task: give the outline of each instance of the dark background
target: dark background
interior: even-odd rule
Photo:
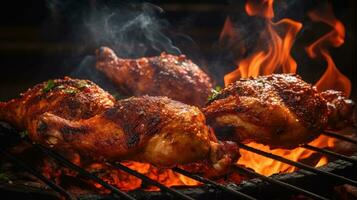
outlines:
[[[173,51],[172,46],[160,46],[160,48],[151,48],[152,43],[144,31],[150,32],[150,36],[163,43],[169,38],[176,47],[216,78],[216,83],[222,85],[222,75],[234,69],[234,52],[230,49],[218,44],[219,35],[226,17],[230,16],[238,27],[243,27],[242,37],[249,45],[254,46],[255,38],[262,23],[260,18],[246,16],[244,9],[245,1],[206,1],[201,3],[197,1],[147,1],[160,7],[165,11],[154,15],[159,27],[149,26],[144,29],[130,31],[124,40],[134,46],[134,50],[124,49],[119,45],[122,40],[118,42],[115,35],[108,36],[108,31],[99,23],[98,28],[90,24],[91,30],[86,23],[88,18],[95,19],[98,13],[99,18],[117,12],[125,13],[118,17],[118,24],[125,23],[127,19],[123,15],[141,12],[142,2],[124,1],[67,1],[10,1],[1,6],[0,29],[0,100],[4,101],[14,97],[35,84],[49,79],[62,77],[66,75],[88,78],[103,86],[108,85],[102,77],[92,70],[77,74],[79,66],[91,68],[91,64],[83,64],[83,59],[94,53],[95,49],[102,45],[107,45],[116,49],[123,57],[136,57],[148,55],[156,55],[163,50]],[[305,13],[325,1],[313,1],[309,0],[291,1],[276,0],[274,4],[276,13],[274,21],[287,17],[303,22],[304,28],[299,34],[293,49],[293,55],[298,64],[298,73],[307,81],[313,83],[318,80],[327,65],[322,61],[313,61],[307,57],[303,48],[330,30],[327,25],[312,23]],[[353,0],[340,1],[334,0],[332,3],[336,17],[342,21],[346,28],[346,35],[345,44],[338,48],[334,48],[330,50],[337,65],[341,71],[351,79],[353,85],[357,85],[356,68],[357,63],[356,44],[356,36],[357,2]],[[357,97],[357,90],[353,87],[352,98]],[[147,47],[137,46],[136,40],[142,43]],[[105,8],[104,14],[100,12],[92,13]],[[161,33],[165,37],[158,37]],[[92,33],[94,27],[96,34]],[[155,6],[149,5],[156,10]]]

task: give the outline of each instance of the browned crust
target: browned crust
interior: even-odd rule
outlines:
[[[314,86],[303,81],[300,76],[293,74],[272,74],[274,75],[262,76],[254,78],[241,79],[231,84],[225,88],[207,104],[206,110],[209,111],[208,118],[210,118],[219,115],[218,111],[212,111],[215,109],[211,106],[218,100],[229,98],[238,98],[244,96],[257,98],[263,103],[269,104],[274,103],[279,103],[287,106],[297,117],[301,122],[311,130],[321,130],[326,126],[327,120],[327,111],[326,100],[319,94]],[[224,108],[226,112],[228,108]],[[277,94],[279,99],[277,99]]]
[[[91,81],[87,80],[82,80],[65,77],[66,78],[52,80],[52,86],[48,87],[50,80],[37,85],[23,93],[20,98],[10,100],[10,101],[2,104],[0,110],[0,119],[6,121],[21,129],[28,128],[28,123],[40,115],[46,112],[49,112],[70,120],[77,119],[86,119],[104,111],[104,110],[114,105],[114,98]],[[46,88],[49,89],[47,92]]]
[[[147,57],[136,59],[124,59],[118,58],[111,48],[103,47],[97,50],[97,68],[106,74],[118,87],[121,91],[131,95],[140,96],[144,95],[159,96],[165,96],[191,105],[202,106],[206,101],[211,92],[212,86],[212,81],[208,75],[189,59],[182,55],[177,56],[165,53],[163,53],[159,56],[151,57]]]
[[[173,120],[177,120],[177,124],[181,121],[180,116],[173,112],[173,110],[168,109],[167,105],[174,104],[180,105],[184,107],[187,106],[178,102],[173,101],[168,98],[164,97],[156,97],[142,96],[144,97],[137,98],[133,97],[125,100],[118,101],[114,107],[106,111],[103,115],[106,119],[113,122],[123,129],[126,138],[125,140],[128,148],[137,148],[138,146],[145,145],[146,141],[152,137],[153,135],[158,134],[161,130],[167,123],[171,123]],[[187,130],[188,132],[193,130],[197,126],[186,126],[192,130]],[[176,130],[170,130],[174,132]]]

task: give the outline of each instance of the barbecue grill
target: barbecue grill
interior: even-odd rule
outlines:
[[[58,153],[50,149],[39,144],[34,144],[27,138],[22,138],[11,129],[2,126],[1,133],[1,141],[5,141],[9,144],[21,141],[26,142],[55,160],[60,164],[77,172],[81,175],[101,185],[106,189],[112,192],[105,196],[101,195],[91,196],[95,199],[170,199],[202,199],[206,198],[219,199],[223,198],[250,199],[285,198],[300,194],[313,199],[330,199],[333,194],[333,187],[340,185],[347,184],[357,186],[356,175],[355,171],[357,167],[357,156],[348,156],[328,150],[308,145],[302,147],[337,159],[322,167],[315,168],[300,162],[295,162],[280,156],[276,155],[253,148],[244,144],[239,144],[239,147],[255,153],[299,168],[301,170],[288,174],[279,174],[271,176],[265,176],[257,173],[244,167],[236,165],[233,167],[234,171],[252,178],[239,184],[229,183],[220,183],[192,173],[178,167],[172,168],[175,172],[201,182],[202,186],[185,189],[170,188],[153,180],[146,176],[119,163],[105,163],[108,165],[141,179],[147,184],[158,187],[161,191],[138,191],[124,192],[119,188],[106,182],[100,178],[68,160]],[[8,161],[19,167],[36,177],[52,189],[51,194],[57,197],[63,197],[67,199],[76,199],[76,197],[65,189],[44,176],[38,171],[7,151],[2,142],[1,153]],[[345,136],[335,132],[325,131],[325,135],[349,142],[357,145],[357,140],[353,138]],[[11,189],[11,184],[1,186],[2,190]],[[31,191],[23,190],[24,195]],[[43,192],[44,197],[49,194]]]
[[[1,161],[5,163],[11,163],[11,168],[16,168],[27,173],[36,178],[37,185],[29,184],[25,181],[17,182],[0,176],[0,198],[19,199],[130,199],[211,199],[341,199],[343,194],[352,199],[357,197],[343,190],[349,187],[357,187],[357,154],[347,155],[337,151],[306,144],[300,147],[330,158],[328,163],[320,167],[314,167],[302,162],[293,161],[281,156],[267,152],[245,144],[238,144],[240,149],[296,167],[297,171],[290,173],[281,173],[268,176],[263,175],[243,166],[237,164],[232,167],[232,173],[245,178],[240,182],[215,180],[207,178],[178,167],[171,169],[176,173],[200,182],[197,186],[189,186],[169,187],[147,176],[120,163],[103,163],[123,173],[129,174],[142,180],[145,185],[154,186],[158,190],[151,191],[140,188],[132,191],[125,191],[115,185],[108,182],[96,174],[70,161],[58,152],[39,144],[34,143],[7,124],[0,122],[0,153]],[[174,20],[183,15],[189,14],[205,13],[203,19],[198,18],[198,24],[203,21],[202,25],[192,29],[192,35],[202,49],[203,54],[207,57],[217,58],[215,49],[206,48],[211,38],[217,39],[216,35],[209,33],[222,28],[222,22],[227,15],[235,15],[236,10],[244,8],[244,3],[223,4],[212,1],[211,3],[193,4],[168,3],[164,1],[155,1],[168,12],[168,17]],[[88,192],[81,194],[74,193],[62,185],[45,176],[42,172],[8,149],[20,144],[24,144],[46,156],[54,160],[56,164],[74,171],[80,177],[99,185],[101,189],[109,192],[101,193],[96,190],[88,188]],[[41,54],[40,59],[32,56],[30,65],[41,59],[46,60],[46,66],[58,65],[57,60],[72,56],[73,52],[83,56],[93,52],[98,46],[96,42],[88,44],[86,51],[78,47],[82,45],[59,45],[54,47],[45,42],[38,45],[29,46],[23,45],[0,45],[2,51],[14,50],[14,54],[6,52],[7,57],[6,62],[10,63],[18,58],[18,51],[26,57],[29,50],[34,50],[35,54],[44,52],[46,59]],[[35,78],[27,80],[29,69],[23,70],[21,66],[29,63],[19,61],[20,69],[6,69],[4,74],[10,74],[8,77],[19,76],[22,84],[28,86],[40,81],[34,79],[46,79],[66,75],[73,72],[68,68],[33,68],[41,72]],[[13,88],[16,84],[5,75],[1,75],[0,79],[4,79],[4,87],[0,87],[0,98],[8,98],[13,96],[23,89],[23,87]],[[357,145],[357,138],[346,136],[339,132],[323,131],[324,136],[355,145]],[[227,72],[234,69],[227,69],[235,64],[222,62],[218,63],[226,67],[218,72],[213,68],[214,76],[221,77]],[[316,79],[313,74],[318,74],[316,69],[310,69],[301,72],[306,78]],[[340,57],[340,63],[354,65],[349,61],[356,59],[344,59],[344,50],[335,53]],[[192,49],[185,47],[186,44],[181,44],[184,53],[195,55]],[[63,29],[72,29],[76,31],[77,25],[73,24]],[[221,21],[215,20],[217,12],[222,14]],[[78,64],[78,60],[72,59],[70,65]],[[74,71],[75,75],[84,76],[80,71]],[[54,33],[53,38],[45,38],[50,41],[59,35]],[[73,39],[63,38],[66,42],[71,43]],[[204,63],[200,58],[196,59],[198,64]],[[342,6],[334,1],[338,8],[343,10]],[[352,90],[352,97],[355,97],[356,90]],[[346,51],[353,43],[347,43]],[[351,129],[350,132],[357,133],[357,129]],[[344,71],[348,73],[352,70],[348,68]],[[78,181],[77,175],[72,181]],[[87,42],[90,38],[83,38]],[[302,58],[301,54],[295,57]],[[309,62],[302,59],[305,64]],[[353,83],[357,79],[352,79]],[[22,71],[19,75],[18,71]]]

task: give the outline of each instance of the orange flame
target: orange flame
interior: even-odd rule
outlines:
[[[245,6],[245,9],[248,15],[251,16],[256,16],[256,15],[264,18],[271,19],[274,17],[273,6],[273,0],[248,0]]]
[[[277,173],[287,173],[292,172],[296,170],[296,168],[290,165],[285,164],[278,161],[261,156],[244,150],[240,150],[241,158],[239,159],[238,164],[244,165],[255,170],[257,172],[264,175],[268,176]],[[301,147],[296,148],[292,150],[280,149],[276,149],[272,150],[267,146],[253,142],[248,144],[249,146],[271,153],[275,154],[294,161],[300,161],[305,159],[310,158],[310,156],[314,155],[314,152]],[[310,143],[310,145],[315,146],[322,148],[327,147],[333,147],[335,139],[322,135]],[[321,166],[327,163],[328,161],[326,157],[322,157],[313,165],[316,167]]]
[[[273,0],[248,0],[245,7],[246,11],[249,16],[258,16],[266,19],[266,27],[261,34],[261,41],[257,42],[258,46],[258,50],[247,57],[237,62],[237,69],[225,75],[224,80],[226,86],[240,78],[253,77],[261,75],[268,75],[274,73],[295,73],[297,68],[297,64],[290,54],[291,49],[297,34],[302,29],[302,24],[298,22],[285,18],[275,23],[271,21],[274,16],[273,7]],[[323,12],[316,11],[308,13],[311,19],[318,22],[324,22],[333,28],[333,30],[319,39],[307,48],[308,55],[313,59],[319,55],[326,59],[328,66],[326,71],[316,85],[319,90],[334,89],[343,91],[348,95],[351,90],[351,86],[350,82],[344,75],[339,72],[326,48],[327,44],[337,47],[343,44],[344,40],[345,30],[343,24],[334,17],[331,7],[326,7],[330,9]],[[244,165],[255,170],[257,172],[264,175],[271,175],[275,173],[286,172],[293,172],[296,168],[272,159],[267,158],[244,150],[240,150],[242,157],[239,159],[238,164]],[[294,161],[298,161],[315,158],[316,154],[309,150],[299,147],[292,150],[280,149],[271,150],[268,146],[252,142],[248,144],[249,146],[287,158]],[[335,140],[322,135],[310,143],[310,145],[322,148],[326,148],[333,147]],[[232,23],[228,17],[221,35],[236,37],[232,32],[226,33],[232,29]],[[318,158],[309,164],[316,166],[324,165],[328,161],[326,157],[316,157]],[[263,46],[265,40],[270,42],[267,48]]]
[[[256,1],[249,0],[245,6],[248,15],[257,15],[267,19],[266,29],[262,33],[262,40],[267,40],[272,42],[265,50],[260,50],[250,56],[249,57],[238,62],[238,68],[224,77],[224,82],[226,86],[240,78],[255,77],[259,75],[266,75],[274,73],[272,72],[294,73],[296,72],[297,64],[290,54],[290,53],[295,37],[302,27],[302,24],[290,19],[283,19],[276,23],[275,23],[270,20],[274,15],[272,6],[273,2],[272,0],[264,1],[260,4]],[[232,24],[231,22],[225,23],[225,27],[220,35],[232,35],[224,32],[228,31],[232,28],[227,28],[226,26]],[[277,32],[282,29],[283,30],[281,35]]]
[[[306,51],[310,58],[315,58],[319,55],[325,59],[327,63],[327,68],[326,70],[320,79],[316,84],[317,89],[320,91],[331,89],[342,91],[349,97],[351,90],[351,83],[349,79],[339,71],[334,62],[327,48],[329,46],[337,47],[341,46],[344,42],[345,34],[345,30],[344,26],[340,21],[336,19],[333,13],[331,5],[327,3],[327,6],[322,10],[316,10],[309,12],[309,16],[313,21],[318,22],[322,22],[332,27],[334,29],[323,36],[306,48]]]
[[[176,173],[169,169],[160,169],[149,164],[131,161],[121,163],[124,165],[140,173],[145,175],[154,180],[169,187],[174,186],[183,186],[181,185],[190,186],[196,186],[201,184],[194,180],[180,174]],[[104,172],[101,176],[102,179],[111,184],[115,185],[121,189],[127,191],[137,189],[142,187],[142,180],[136,177],[116,169],[113,169],[100,163],[95,163],[90,166],[90,171],[98,171],[103,169]],[[159,190],[158,188],[152,186],[144,189],[152,191]],[[94,183],[94,186],[98,188],[102,188],[102,186]]]

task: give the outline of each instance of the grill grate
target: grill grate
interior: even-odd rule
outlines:
[[[174,171],[186,176],[203,183],[215,186],[217,188],[234,195],[240,198],[241,199],[256,199],[241,192],[234,190],[223,185],[215,182],[211,180],[205,178],[198,175],[193,174],[177,167],[173,169]]]
[[[337,181],[342,182],[353,185],[353,186],[357,186],[357,181],[352,180],[348,178],[332,173],[324,171],[318,169],[299,162],[296,162],[277,155],[262,151],[258,149],[242,144],[238,144],[239,147],[243,149],[247,150],[260,155],[277,160],[284,163],[309,171],[317,174],[329,177]]]
[[[61,195],[70,200],[75,199],[75,197],[69,193],[64,189],[63,188],[52,181],[48,179],[39,172],[25,164],[25,163],[18,159],[1,148],[0,149],[0,153],[4,155],[9,161],[18,166],[22,168],[37,178],[42,181],[55,191],[59,193]]]
[[[301,147],[303,147],[310,150],[314,151],[331,156],[342,160],[348,161],[352,163],[357,164],[357,159],[355,158],[346,156],[329,150],[323,149],[306,144]]]
[[[188,200],[192,200],[194,199],[178,191],[165,186],[159,183],[140,173],[125,166],[119,163],[113,163],[112,166],[116,168],[126,172],[141,179],[146,182],[159,188],[162,190],[174,195],[175,196],[181,199]]]
[[[342,135],[331,131],[325,131],[321,134],[323,134],[327,136],[342,140],[352,143],[357,145],[357,140],[353,138]]]
[[[235,165],[237,166],[233,166],[235,170],[236,170],[242,173],[250,175],[254,177],[261,178],[261,179],[266,181],[280,186],[293,191],[294,192],[298,192],[305,195],[310,197],[314,199],[325,200],[327,200],[327,198],[301,188],[295,186],[278,180],[274,179],[270,177],[267,177],[263,175],[257,173],[245,168]]]
[[[117,187],[107,183],[97,176],[74,164],[56,152],[41,145],[37,144],[32,144],[28,138],[23,138],[27,143],[32,145],[57,161],[61,164],[96,182],[112,192],[114,198],[135,200],[135,198]],[[357,181],[329,172],[324,171],[304,164],[299,162],[292,161],[283,157],[256,149],[252,147],[242,144],[238,144],[239,147],[246,150],[299,168],[320,175],[327,177],[339,183],[345,183],[357,186]],[[45,177],[39,172],[29,166],[25,163],[9,153],[2,148],[0,148],[0,153],[4,155],[11,162],[27,171],[42,181],[55,191],[66,199],[75,199],[75,197],[60,186]],[[265,176],[236,165],[232,168],[238,172],[254,177],[262,178],[262,180],[292,191],[296,193],[303,194],[314,199],[326,200],[328,198],[288,183]],[[198,175],[189,172],[180,168],[174,167],[173,171],[218,189],[226,193],[233,195],[239,199],[256,199],[256,198],[237,190]],[[106,163],[110,165],[143,180],[147,183],[157,187],[166,192],[179,199],[192,200],[193,198],[178,190],[167,187],[138,172],[118,163]],[[355,164],[357,160],[355,157],[350,157],[331,151],[308,145],[303,145],[304,148],[335,157],[348,162]],[[330,132],[324,132],[325,135],[356,144],[357,141],[347,137],[342,137],[336,133]],[[4,132],[0,134],[4,137]]]

